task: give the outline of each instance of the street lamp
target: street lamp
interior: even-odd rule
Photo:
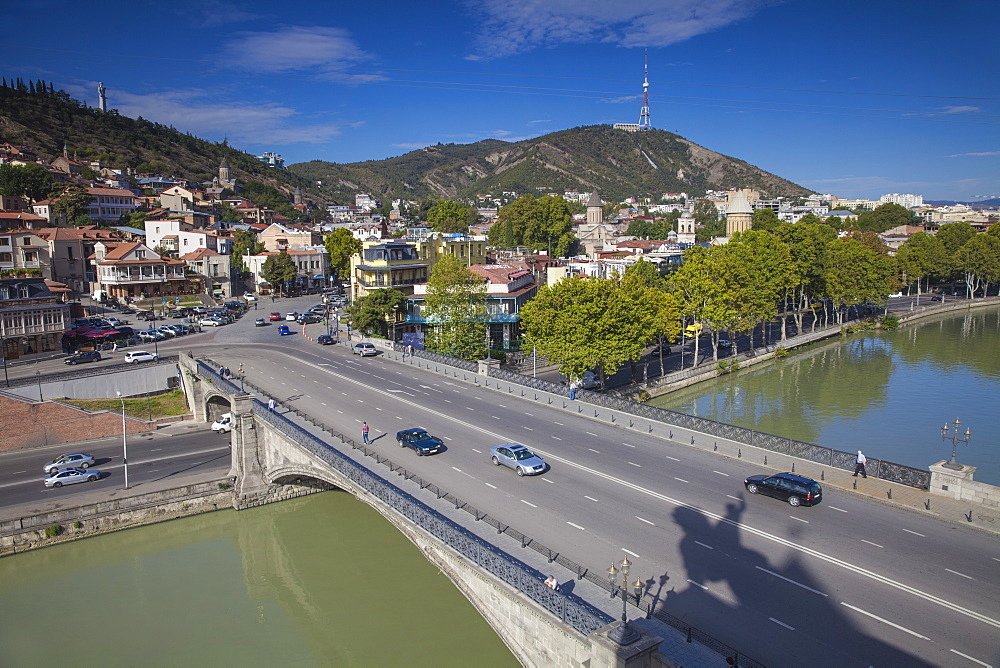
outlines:
[[[125,482],[125,489],[129,489],[128,478],[127,447],[127,434],[125,408],[124,399],[120,391],[116,391],[116,396],[120,399],[122,406],[123,445],[123,458]]]
[[[623,610],[620,625],[607,634],[610,639],[620,646],[630,645],[641,637],[640,633],[628,627],[627,612],[626,608],[628,599],[628,575],[631,565],[626,554],[616,570],[614,562],[607,571],[611,590],[611,597],[614,598],[619,590],[622,596]],[[632,587],[637,603],[642,591],[642,583],[638,577]],[[620,588],[617,584],[616,577],[619,571],[622,575],[622,583]]]
[[[951,460],[943,465],[943,467],[955,470],[962,470],[964,467],[957,462],[957,444],[961,442],[967,445],[971,437],[971,431],[968,427],[964,433],[964,438],[959,438],[960,422],[958,418],[955,419],[953,432],[950,430],[948,423],[945,423],[941,430],[942,440],[951,440],[953,447]]]

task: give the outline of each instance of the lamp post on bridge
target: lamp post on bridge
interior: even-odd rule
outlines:
[[[964,438],[959,438],[960,422],[958,418],[955,419],[953,431],[949,429],[949,424],[945,423],[941,430],[942,440],[951,440],[953,448],[951,460],[943,465],[944,468],[955,470],[962,470],[964,467],[957,462],[957,446],[959,442],[967,444],[971,438],[971,431],[968,427],[964,433]]]
[[[620,625],[614,629],[608,634],[608,638],[620,646],[628,645],[636,641],[641,637],[640,633],[633,629],[628,627],[627,613],[628,591],[628,576],[631,565],[626,555],[616,568],[614,561],[607,571],[611,588],[611,597],[614,598],[620,590],[623,604],[623,610]],[[632,587],[637,603],[642,592],[642,581],[637,577]],[[622,586],[617,585],[616,578],[619,571],[622,575]]]

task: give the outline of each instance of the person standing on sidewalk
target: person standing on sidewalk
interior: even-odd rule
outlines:
[[[570,401],[575,400],[577,387],[576,381],[571,381],[569,385],[569,397]]]
[[[853,477],[857,477],[860,472],[862,477],[866,479],[867,477],[865,466],[867,460],[865,456],[859,449],[856,460],[856,467],[854,472]]]
[[[361,431],[362,431],[363,441],[365,444],[369,444],[369,427],[366,422],[364,422]]]
[[[275,408],[275,399],[271,398],[268,403],[268,409],[270,412],[274,412]]]

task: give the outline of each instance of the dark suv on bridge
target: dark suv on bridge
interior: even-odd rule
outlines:
[[[809,478],[791,473],[782,473],[769,476],[761,475],[748,477],[745,481],[745,487],[750,494],[762,494],[786,501],[793,506],[811,506],[820,503],[822,496],[822,486],[817,482]]]

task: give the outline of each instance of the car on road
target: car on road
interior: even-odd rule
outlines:
[[[225,325],[225,321],[220,318],[216,317],[210,317],[208,318],[203,318],[199,320],[198,324],[204,327],[206,326],[217,327]]]
[[[251,293],[245,293],[243,296],[244,300],[251,303],[255,302],[259,299],[256,296]]]
[[[43,466],[43,471],[51,475],[53,475],[61,470],[72,468],[80,468],[85,469],[91,466],[94,462],[94,456],[86,453],[79,452],[77,453],[70,453],[57,457]]]
[[[318,316],[311,313],[306,313],[300,315],[297,319],[298,324],[312,324],[321,322],[322,319]]]
[[[147,351],[139,350],[137,351],[132,351],[126,352],[125,357],[126,362],[133,364],[138,364],[142,362],[158,360],[158,355]]]
[[[64,363],[73,365],[87,362],[100,361],[102,358],[100,351],[80,351],[64,359]]]
[[[419,428],[411,428],[397,432],[397,442],[402,447],[411,447],[419,456],[434,454],[440,452],[444,445],[441,439],[430,434],[426,430]]]
[[[47,476],[44,480],[45,487],[53,487],[58,488],[67,485],[81,482],[94,481],[98,480],[101,476],[101,472],[96,470],[86,470],[74,468],[69,468]]]
[[[219,419],[212,423],[211,428],[213,432],[220,433],[227,433],[232,430],[233,422],[233,418],[231,413],[224,413]]]
[[[321,345],[330,345],[334,344],[334,340],[332,336],[328,334],[324,334],[317,337],[317,342]]]
[[[360,342],[352,345],[352,352],[355,354],[359,354],[362,356],[374,356],[378,354],[378,351],[372,343]]]
[[[175,337],[178,334],[171,329],[170,330],[169,326],[164,325],[156,330],[158,332],[165,338],[167,339]]]
[[[286,313],[285,318],[286,321],[294,321],[299,317],[299,313],[296,311],[293,311]]]
[[[669,355],[672,351],[670,345],[665,344],[654,348],[650,354],[653,356]]]
[[[281,324],[278,328],[278,332],[279,336],[283,336],[293,334],[288,325]]]
[[[730,349],[733,345],[731,340],[725,338],[721,338],[718,342],[718,348],[723,349]]]
[[[162,333],[157,330],[144,330],[137,333],[136,335],[141,342],[151,342],[163,340],[166,338]]]
[[[699,336],[703,330],[703,325],[700,323],[694,323],[684,328],[683,333],[684,338],[691,338]]]
[[[759,475],[746,478],[745,487],[750,494],[760,494],[773,497],[783,501],[787,501],[791,506],[811,506],[820,503],[822,496],[822,486],[817,482],[809,478],[792,473],[780,473],[773,475]]]
[[[523,445],[515,443],[492,446],[490,450],[492,463],[498,466],[502,465],[515,470],[519,476],[536,475],[544,472],[548,467],[546,463],[529,449]]]
[[[255,321],[255,327],[267,326],[267,321],[263,318],[256,318]]]
[[[283,319],[282,315],[278,312],[271,312],[269,315],[269,320],[272,321],[279,321]]]

